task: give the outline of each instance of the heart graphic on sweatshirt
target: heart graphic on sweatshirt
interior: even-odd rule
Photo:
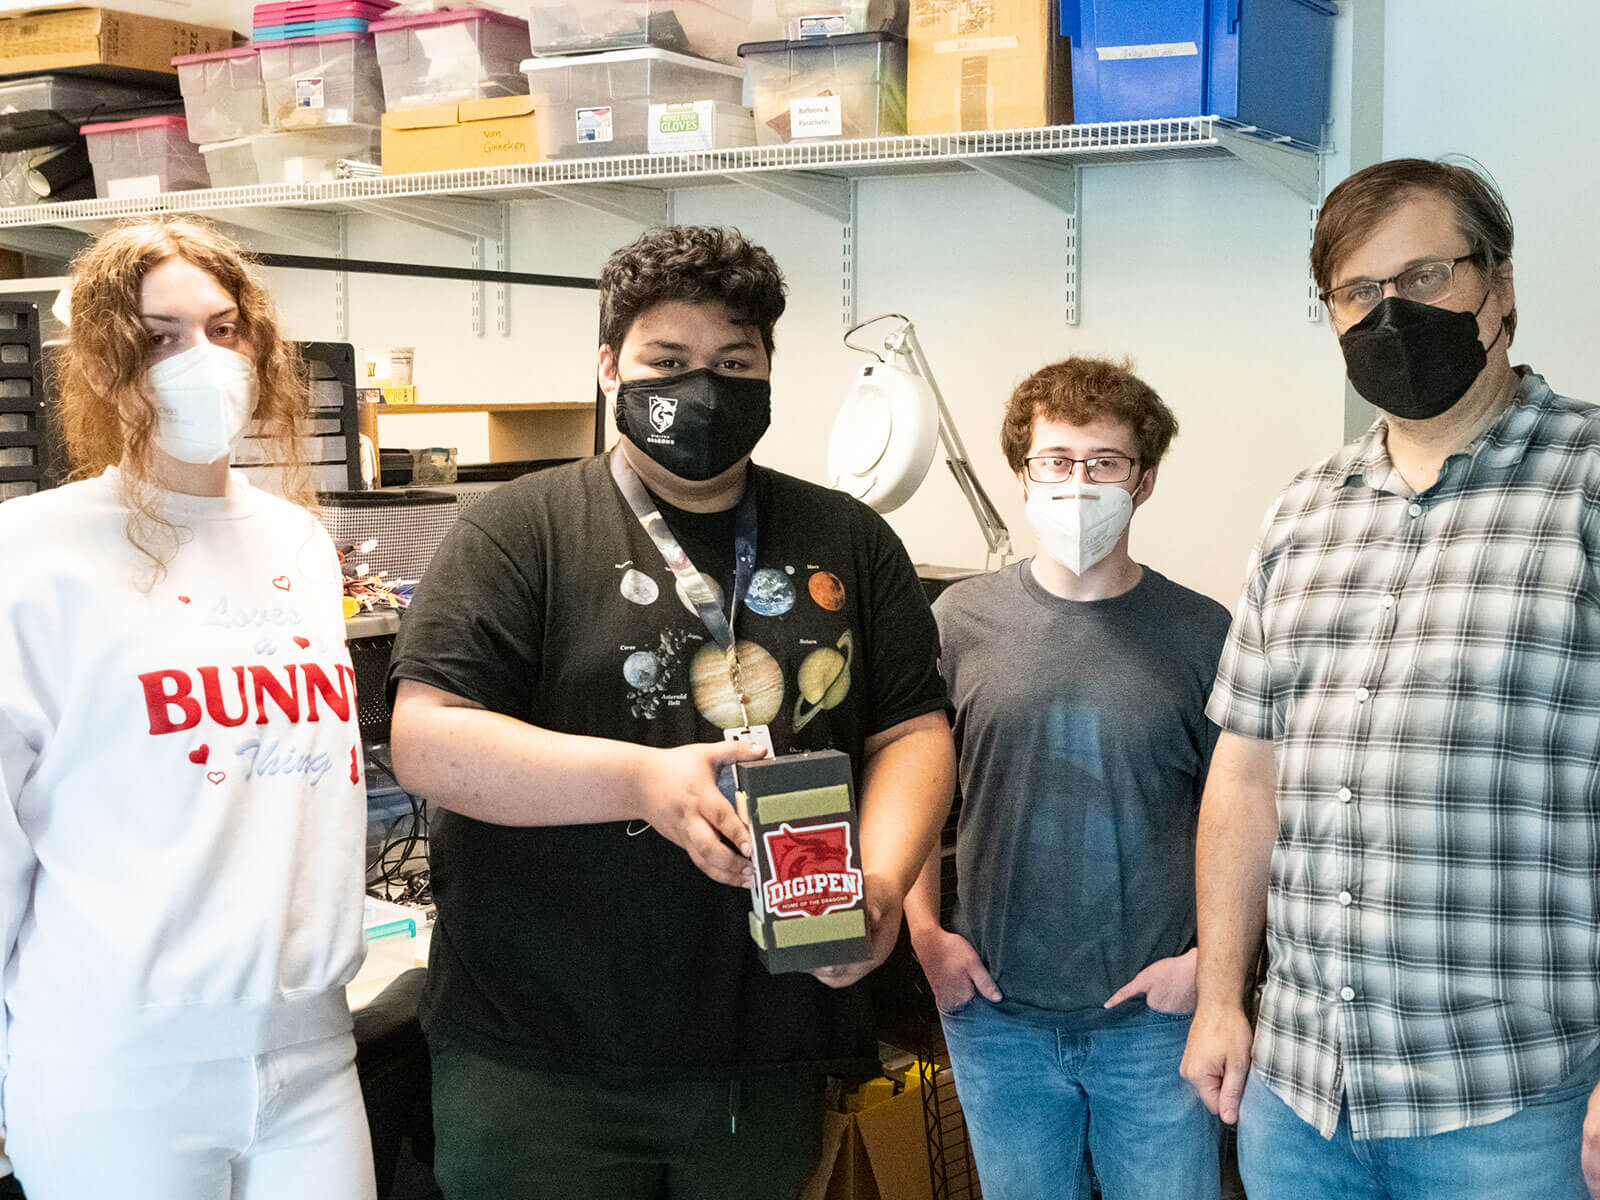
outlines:
[[[297,646],[302,649],[308,648],[310,644],[309,639],[296,635],[292,639]]]
[[[288,592],[290,590],[291,582],[288,576],[280,576],[273,579],[272,583],[275,588]]]
[[[190,752],[188,756],[190,761],[198,765],[203,765],[208,761],[209,753],[209,744],[201,744],[198,748]]]
[[[208,781],[215,785],[222,783],[226,777],[226,773],[221,771],[212,771],[207,774]]]
[[[186,605],[191,603],[191,597],[184,595],[180,595],[176,597],[180,602]]]

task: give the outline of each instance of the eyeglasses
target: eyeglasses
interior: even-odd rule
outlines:
[[[1414,265],[1394,276],[1381,280],[1363,279],[1321,292],[1319,296],[1327,306],[1332,317],[1341,324],[1349,324],[1361,320],[1382,301],[1386,284],[1393,283],[1397,294],[1402,298],[1420,303],[1432,304],[1449,296],[1453,288],[1454,268],[1461,263],[1474,260],[1478,255],[1468,254],[1451,259],[1428,260]]]
[[[1050,484],[1068,482],[1074,474],[1077,465],[1082,462],[1088,482],[1099,484],[1121,483],[1131,478],[1135,458],[1118,455],[1108,455],[1079,459],[1058,455],[1025,458],[1026,475],[1032,482]]]

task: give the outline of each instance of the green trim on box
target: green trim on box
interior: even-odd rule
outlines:
[[[860,908],[817,916],[790,918],[774,922],[772,929],[776,948],[784,949],[827,941],[841,941],[865,936],[866,930],[863,912]]]
[[[765,795],[757,798],[757,818],[761,824],[766,825],[839,813],[848,813],[850,809],[849,790],[844,784]]]
[[[763,923],[753,910],[748,913],[750,933],[758,948],[763,950],[767,949],[764,931]]]

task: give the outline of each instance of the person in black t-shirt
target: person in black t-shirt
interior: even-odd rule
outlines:
[[[954,753],[937,666],[937,632],[906,552],[885,522],[855,499],[749,463],[768,421],[773,327],[785,304],[783,279],[768,253],[729,230],[675,226],[650,232],[611,257],[603,272],[599,377],[622,434],[613,452],[500,487],[460,520],[434,560],[400,632],[392,666],[394,762],[402,784],[441,805],[431,848],[437,915],[423,1016],[433,1058],[437,1173],[448,1198],[793,1197],[815,1168],[820,1146],[822,1075],[878,1073],[863,977],[889,953],[900,925],[902,900],[935,843],[953,791]],[[850,754],[856,774],[871,960],[808,974],[769,975],[749,934],[749,836],[715,783],[719,767],[762,752],[723,733],[763,725],[777,754],[831,748]],[[688,560],[676,574],[620,490],[631,468]],[[731,616],[737,674],[719,648]]]

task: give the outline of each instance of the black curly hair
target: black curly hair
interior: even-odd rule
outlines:
[[[599,277],[602,342],[618,355],[626,334],[640,314],[657,305],[675,301],[724,304],[735,322],[757,328],[769,359],[774,349],[773,328],[786,307],[786,286],[781,272],[767,250],[746,240],[737,229],[706,226],[677,225],[649,229],[631,244],[612,253]]]

